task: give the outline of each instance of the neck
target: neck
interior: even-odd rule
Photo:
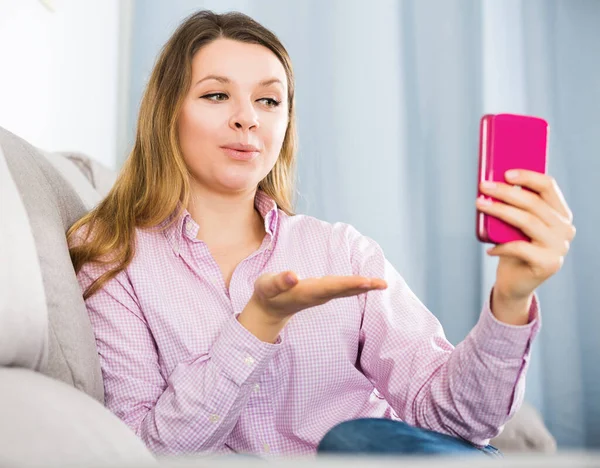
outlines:
[[[245,244],[264,237],[265,231],[262,217],[255,208],[254,203],[257,189],[231,194],[222,194],[205,190],[199,187],[193,187],[187,210],[199,226],[197,238],[213,246],[224,246]]]

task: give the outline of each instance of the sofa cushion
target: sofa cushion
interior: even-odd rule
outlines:
[[[41,152],[25,141],[0,127],[0,142],[8,167],[27,213],[36,249],[45,292],[48,314],[48,361],[42,372],[76,387],[103,402],[103,385],[94,336],[83,299],[81,290],[76,278],[69,254],[65,234],[69,227],[90,209],[70,183]],[[86,183],[83,178],[77,183]]]
[[[0,424],[0,466],[58,466],[63,467],[74,466],[123,467],[127,466],[146,467],[156,466],[157,462],[137,436],[121,421],[98,402],[63,383],[26,369],[10,368],[0,368],[0,413],[5,423]]]
[[[43,282],[39,266],[35,244],[28,217],[17,188],[9,170],[1,146],[0,149],[0,218],[3,222],[0,231],[0,366],[19,366],[38,370],[44,368],[47,362],[48,339],[47,341],[48,317]]]
[[[62,178],[68,182],[70,186],[78,196],[87,212],[100,202],[101,197],[90,181],[80,169],[80,168],[61,154],[40,150],[39,151],[50,163]]]
[[[56,154],[68,159],[79,168],[79,169],[91,183],[102,199],[106,196],[112,188],[117,178],[117,172],[106,166],[98,162],[86,155],[78,152],[61,152]]]

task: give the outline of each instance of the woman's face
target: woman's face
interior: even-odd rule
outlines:
[[[218,39],[200,49],[193,58],[191,87],[185,99],[178,123],[178,133],[183,156],[193,178],[192,185],[200,185],[202,189],[225,194],[255,190],[258,184],[273,168],[282,146],[288,122],[287,80],[284,68],[275,54],[265,47],[226,39]]]

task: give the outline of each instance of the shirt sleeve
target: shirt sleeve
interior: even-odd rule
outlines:
[[[151,451],[160,455],[200,452],[223,453],[228,451],[225,441],[232,431],[251,395],[252,387],[258,380],[282,342],[271,344],[262,342],[248,331],[233,316],[225,325],[209,352],[179,364],[170,375],[165,375],[152,333],[125,272],[121,272],[94,295],[85,301],[95,334],[105,387],[105,405],[141,437]],[[89,264],[84,266],[77,275],[83,290],[99,275]]]
[[[462,343],[454,348],[447,340],[439,322],[410,289],[403,278],[385,258],[381,249],[375,242],[354,231],[350,252],[355,273],[366,276],[384,278],[388,284],[387,290],[371,292],[360,297],[364,315],[360,336],[361,355],[359,363],[362,371],[386,399],[400,418],[409,424],[467,440],[476,445],[485,445],[501,431],[502,427],[522,403],[525,386],[525,377],[530,355],[530,346],[539,329],[540,323],[537,298],[533,301],[530,312],[530,323],[521,327],[501,323],[493,316],[488,300],[484,305],[478,322]]]

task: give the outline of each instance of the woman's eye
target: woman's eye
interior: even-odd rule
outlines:
[[[227,99],[227,95],[223,93],[211,93],[213,94],[208,94],[201,97],[204,99],[206,99],[214,101],[223,101]]]
[[[202,99],[210,100],[216,102],[221,102],[227,100],[228,98],[227,94],[223,93],[212,93],[201,96]],[[272,98],[262,98],[257,101],[262,102],[268,107],[276,107],[280,105],[280,101]]]
[[[261,98],[263,99],[259,99],[259,101],[263,101],[269,107],[276,107],[280,105],[280,101],[278,101],[272,98]]]

